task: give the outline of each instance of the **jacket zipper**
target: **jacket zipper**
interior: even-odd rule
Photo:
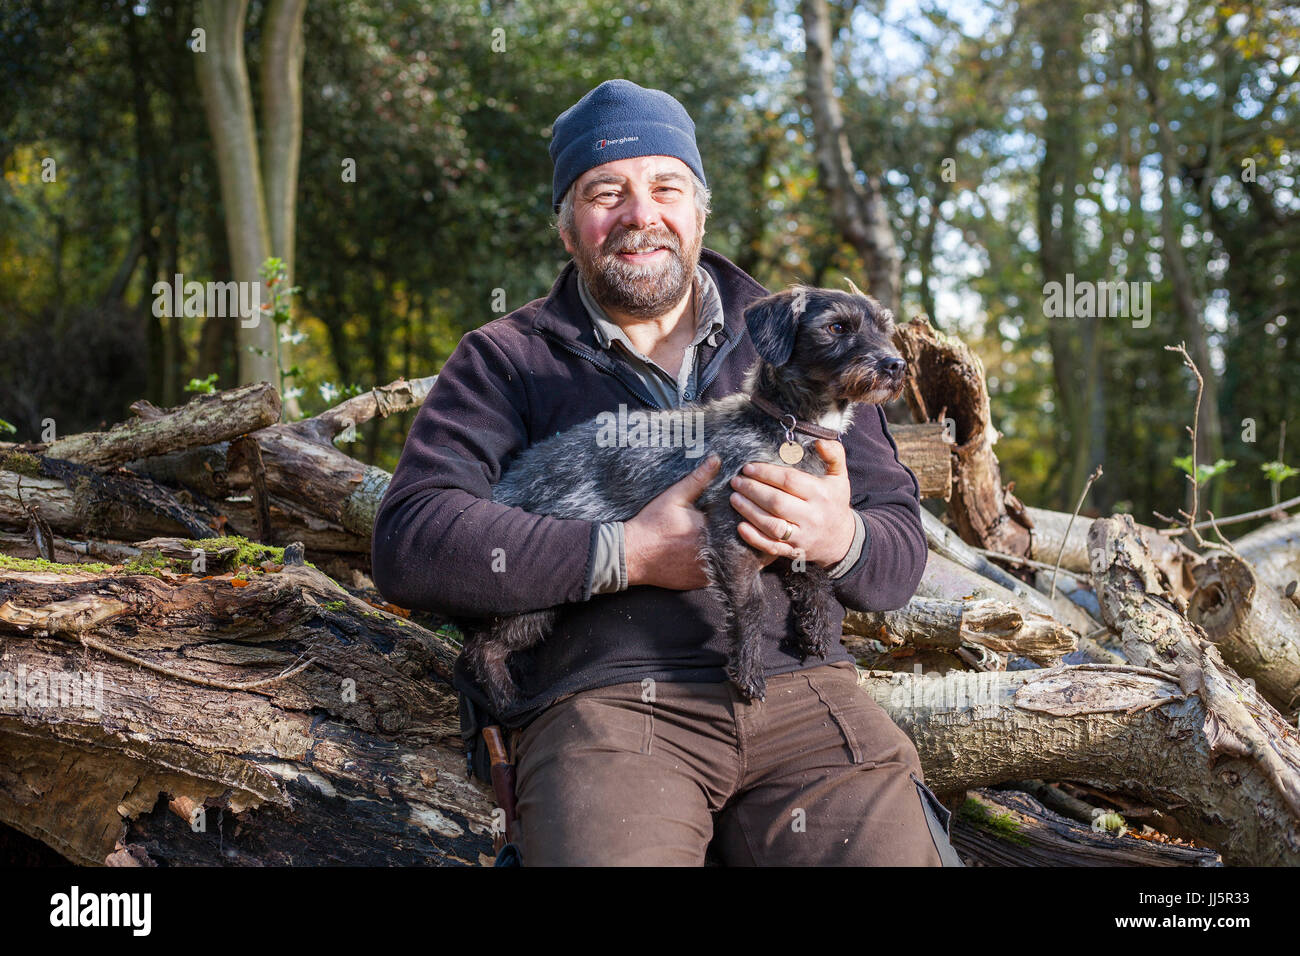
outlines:
[[[584,359],[605,373],[612,375],[640,401],[651,408],[664,409],[660,405],[637,392],[632,386],[613,370],[599,362],[596,357],[583,347],[568,342],[542,328],[542,334],[565,350]],[[706,368],[707,376],[698,382],[694,400],[701,401],[705,390],[719,376],[724,359],[735,346],[736,340],[724,336],[724,341],[710,364],[711,372]]]
[[[540,330],[542,334],[565,350],[584,359],[606,374],[612,375],[640,402],[652,408],[663,408],[652,400],[640,394],[618,374],[598,361],[596,357],[580,346],[573,345],[545,330]]]

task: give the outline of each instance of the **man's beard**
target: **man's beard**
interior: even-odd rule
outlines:
[[[684,252],[676,235],[666,229],[652,233],[641,230],[620,230],[607,237],[600,252],[594,255],[579,239],[575,242],[575,262],[591,294],[602,307],[638,318],[654,318],[662,315],[679,302],[692,287],[701,248],[702,230],[698,230],[695,239]],[[668,253],[655,261],[639,264],[623,262],[618,256],[619,252],[650,250],[662,246]]]

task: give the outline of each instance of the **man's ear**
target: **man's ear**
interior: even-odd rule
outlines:
[[[777,293],[758,300],[747,307],[743,313],[751,340],[759,354],[764,360],[775,366],[782,366],[788,362],[793,351],[798,323],[798,318],[791,309],[791,297],[789,293]]]

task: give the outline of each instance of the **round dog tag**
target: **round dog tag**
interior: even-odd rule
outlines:
[[[786,464],[793,465],[798,463],[804,458],[804,449],[799,443],[791,441],[787,441],[782,443],[778,450],[779,456]]]

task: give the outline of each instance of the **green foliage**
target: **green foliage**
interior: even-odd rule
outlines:
[[[1289,60],[1300,38],[1286,7],[1193,2],[1173,18],[1154,3],[1165,115],[1176,143],[1173,225],[1196,288],[1176,290],[1163,260],[1159,162],[1147,99],[1136,80],[1138,39],[1131,9],[1094,0],[927,2],[901,13],[887,4],[832,4],[837,85],[853,159],[879,183],[903,259],[904,319],[919,309],[970,344],[986,367],[1002,472],[1024,502],[1071,510],[1092,465],[1106,464],[1086,510],[1170,511],[1185,489],[1166,464],[1184,451],[1192,398],[1184,369],[1160,350],[1185,336],[1176,295],[1188,291],[1209,317],[1204,329],[1224,367],[1200,370],[1218,383],[1222,440],[1199,470],[1221,515],[1262,505],[1256,467],[1276,486],[1296,473],[1272,458],[1283,418],[1300,403],[1300,343],[1291,277],[1300,274],[1300,211],[1295,200],[1299,126]],[[350,0],[307,4],[294,281],[276,280],[268,307],[280,386],[309,414],[377,384],[436,373],[464,333],[498,317],[497,289],[508,312],[546,293],[568,257],[551,226],[549,132],[556,115],[602,80],[617,75],[673,92],[692,114],[714,204],[705,241],[774,289],[796,280],[841,287],[845,275],[864,285],[863,264],[836,227],[811,150],[797,4],[691,0],[524,0],[506,5],[434,0]],[[1,432],[34,439],[49,416],[64,434],[125,418],[130,401],[143,396],[162,404],[232,383],[236,348],[231,323],[150,314],[151,283],[181,274],[231,279],[217,174],[187,37],[198,13],[196,0],[134,5],[17,1],[0,7],[0,397]],[[1054,255],[1079,279],[1151,282],[1151,321],[1049,319],[1043,314],[1045,259]],[[391,469],[411,420],[410,412],[359,427],[350,454]],[[249,74],[259,101],[261,27],[267,4],[249,7]],[[1260,441],[1243,441],[1232,423],[1255,419]],[[57,181],[41,181],[45,158],[58,160]],[[268,283],[284,272],[275,258],[262,268]],[[354,180],[340,175],[345,158],[357,164]]]
[[[1270,482],[1278,484],[1290,478],[1300,474],[1300,470],[1290,466],[1280,461],[1275,460],[1261,464],[1260,468]]]
[[[212,394],[217,390],[216,385],[218,378],[218,373],[213,373],[201,379],[192,377],[184,387],[184,391],[188,392],[204,394]]]
[[[1201,463],[1196,464],[1195,478],[1199,486],[1203,486],[1215,477],[1226,472],[1237,464],[1235,460],[1218,459],[1213,465]],[[1192,456],[1188,455],[1172,459],[1171,463],[1189,475],[1193,476],[1192,465]]]

